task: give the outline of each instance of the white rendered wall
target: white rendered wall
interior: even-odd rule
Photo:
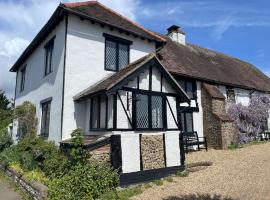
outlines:
[[[120,131],[122,132],[115,132],[112,134],[120,134],[121,136],[121,141],[122,163],[122,169],[123,173],[127,173],[140,171],[140,147],[139,136],[140,134],[149,136],[158,135],[163,135],[165,132],[165,145],[166,163],[166,167],[179,166],[181,165],[180,158],[179,132],[177,131],[166,131],[164,132],[160,131],[142,132],[138,132],[132,131],[126,132]]]
[[[133,43],[130,47],[130,62],[132,62],[155,50],[155,44],[147,42],[146,40],[136,39],[134,37],[121,34],[117,31],[110,31],[109,29],[100,27],[98,24],[92,24],[86,20],[81,20],[77,17],[73,16],[69,16],[68,28],[67,43],[66,61],[65,84],[65,98],[64,107],[63,130],[63,139],[70,138],[70,133],[78,127],[82,128],[86,131],[86,126],[81,127],[80,123],[79,121],[88,114],[83,113],[77,113],[77,106],[73,99],[74,96],[91,85],[99,81],[103,78],[111,74],[113,72],[105,71],[104,68],[105,37],[103,37],[103,33],[107,33],[113,35],[133,41]]]
[[[126,173],[140,171],[140,149],[139,138],[139,134],[121,133],[121,142],[122,162],[122,169],[123,173]]]
[[[61,141],[61,119],[62,97],[63,74],[64,56],[65,32],[65,24],[63,20],[59,24],[49,35],[36,49],[29,57],[26,61],[21,67],[27,64],[26,70],[25,85],[24,91],[20,93],[20,87],[21,77],[20,68],[18,72],[16,92],[15,107],[21,104],[25,101],[29,101],[35,104],[37,109],[38,125],[38,132],[40,132],[41,122],[41,107],[40,102],[47,98],[52,97],[50,117],[49,140],[53,140],[57,142]],[[54,40],[54,47],[52,59],[52,73],[44,77],[44,72],[45,54],[44,45],[54,36],[56,36]],[[16,132],[14,128],[14,136],[16,136]]]
[[[238,88],[235,88],[235,96],[236,104],[240,103],[245,106],[248,106],[250,101],[250,92],[252,91]]]
[[[203,133],[203,111],[202,106],[201,89],[201,83],[200,81],[196,81],[197,89],[197,100],[198,104],[199,112],[193,112],[193,123],[194,131],[197,131],[199,137],[203,137],[204,136]]]
[[[176,132],[170,132],[165,134],[166,157],[166,161],[167,167],[178,166],[181,164],[180,159],[180,151],[179,136],[179,132],[175,131]]]

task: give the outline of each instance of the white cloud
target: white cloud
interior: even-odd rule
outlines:
[[[139,0],[100,0],[98,1],[105,5],[118,12],[124,16],[129,18],[133,20],[136,20],[136,12],[139,4],[140,4]]]
[[[0,1],[0,89],[5,90],[7,94],[10,98],[14,96],[15,74],[8,71],[25,48],[38,32],[46,22],[59,4],[61,0],[34,0],[14,1],[10,0],[8,1]],[[139,0],[100,0],[101,4],[102,3],[123,15],[134,20],[136,19],[137,8],[139,4]],[[83,0],[65,0],[61,2],[72,2],[81,1]]]
[[[3,46],[2,49],[0,47],[0,56],[6,57],[9,58],[17,57],[18,55],[22,53],[22,51],[26,48],[29,43],[29,41],[21,38],[17,38],[17,37],[10,40],[5,41]]]

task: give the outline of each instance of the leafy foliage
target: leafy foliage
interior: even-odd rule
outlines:
[[[81,129],[75,129],[71,134],[72,138],[71,140],[70,157],[71,165],[76,165],[80,164],[82,165],[86,164],[89,158],[89,154],[83,147],[83,134]]]
[[[69,167],[69,171],[59,178],[53,180],[49,187],[49,199],[67,199],[65,200],[74,199],[95,199],[99,197],[104,193],[108,192],[115,188],[118,185],[119,179],[118,175],[116,171],[112,170],[108,163],[90,164],[89,161],[89,154],[83,147],[83,138],[81,129],[75,129],[72,133],[71,147],[69,153],[70,163]]]
[[[266,127],[266,123],[269,116],[270,104],[270,100],[268,97],[264,96],[257,96],[252,98],[251,97],[250,104],[247,106],[243,106],[242,104],[238,104],[232,105],[229,107],[228,112],[233,119],[235,120],[238,131],[239,131],[238,136],[238,143],[240,144],[248,142],[253,139],[257,137],[260,133],[264,131]]]
[[[9,135],[7,130],[6,129],[2,129],[1,131],[0,129],[0,152],[1,152],[6,148],[10,147],[12,144],[13,143],[10,135]]]
[[[60,150],[56,147],[54,143],[44,140],[44,139],[33,134],[29,134],[20,140],[17,146],[19,154],[23,154],[23,152],[26,152],[31,155],[34,159],[32,163],[33,167],[33,169],[37,167],[37,166],[49,177],[55,177],[59,176],[64,173],[66,167],[68,163],[67,159]],[[30,169],[25,162],[21,162],[22,166],[27,169]]]
[[[11,102],[10,101],[5,94],[4,91],[0,90],[0,110],[10,110],[10,107],[9,106]]]
[[[37,130],[36,131],[37,126],[36,109],[35,105],[28,101],[27,101],[20,105],[15,108],[15,119],[19,120],[18,121],[19,126],[18,129],[19,133],[19,137],[23,137],[28,134],[35,134]]]
[[[0,90],[0,131],[8,128],[6,127],[12,122],[13,112],[10,106],[11,102],[9,100],[6,96],[4,92]]]
[[[7,166],[8,166],[13,163],[19,163],[20,157],[20,156],[17,151],[17,148],[14,146],[7,148],[2,151],[0,155],[0,159],[1,163]]]
[[[108,192],[114,188],[118,185],[118,176],[116,172],[111,169],[108,165],[104,164],[93,166],[95,165],[88,164],[84,165],[78,165],[73,167],[73,169],[63,176],[61,178],[53,180],[49,187],[49,199],[63,199],[67,200],[80,199],[96,199],[104,193]]]

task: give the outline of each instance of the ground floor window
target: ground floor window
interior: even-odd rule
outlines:
[[[191,112],[185,112],[181,113],[181,123],[182,131],[187,132],[191,132],[195,131],[193,129],[193,113]]]
[[[41,127],[41,136],[45,137],[46,139],[49,135],[50,119],[51,100],[46,101],[41,103],[42,110]]]
[[[107,99],[105,95],[101,95],[103,96],[99,96],[91,98],[91,104],[90,129],[94,130],[97,129],[105,129],[106,127],[106,120],[107,116],[106,112],[107,108]]]
[[[135,125],[137,129],[160,129],[164,128],[164,123],[163,118],[167,114],[163,112],[165,106],[165,102],[164,97],[156,95],[142,94],[136,94],[136,104],[135,108],[136,116]]]

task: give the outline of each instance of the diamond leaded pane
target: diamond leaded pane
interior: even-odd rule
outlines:
[[[119,44],[119,70],[120,70],[126,66],[127,65],[128,65],[129,48],[128,46],[123,44]]]
[[[147,128],[149,127],[148,116],[148,97],[147,95],[137,94],[136,97],[136,116],[137,128]]]
[[[116,62],[117,50],[117,46],[116,42],[111,41],[107,40],[106,43],[106,53],[105,68],[108,70],[114,70],[115,72],[116,68]]]
[[[153,96],[151,97],[152,113],[152,128],[163,128],[163,121],[162,104],[162,97],[160,96]]]

